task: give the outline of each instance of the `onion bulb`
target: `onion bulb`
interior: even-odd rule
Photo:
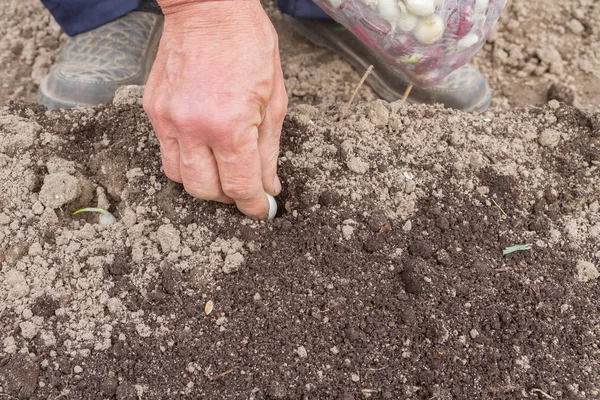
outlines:
[[[419,18],[414,15],[409,13],[405,5],[402,1],[399,1],[400,15],[397,21],[396,25],[398,29],[405,32],[409,32],[413,30],[416,26]]]
[[[396,21],[400,18],[401,14],[396,0],[379,0],[378,7],[377,6],[378,13],[381,17],[389,22],[393,25],[395,25]]]
[[[475,9],[476,13],[481,14],[485,14],[487,10],[489,4],[489,0],[476,0]]]
[[[444,23],[441,17],[437,15],[430,15],[430,16],[419,21],[414,31],[414,35],[418,40],[424,44],[432,44],[439,40],[443,36],[444,30]]]
[[[476,34],[471,32],[458,41],[458,45],[459,49],[465,49],[470,47],[474,45],[479,42],[479,35]]]
[[[268,199],[269,205],[268,220],[270,220],[274,219],[277,213],[278,208],[277,203],[274,197],[266,192],[266,195]]]
[[[378,1],[376,0],[362,0],[363,4],[368,7],[373,9],[373,8],[377,7]]]
[[[396,26],[401,30],[407,32],[414,30],[418,22],[418,17],[415,16],[407,13],[407,14],[402,15],[399,19]]]
[[[423,17],[427,17],[435,12],[435,4],[434,0],[405,0],[406,8],[407,6],[408,11],[414,15]]]

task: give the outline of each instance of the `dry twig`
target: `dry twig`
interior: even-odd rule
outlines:
[[[544,397],[551,400],[554,400],[555,398],[547,393],[540,389],[534,388],[535,389],[531,389],[531,393],[539,393]]]
[[[413,86],[412,82],[407,88],[402,98],[402,103],[405,103],[413,87]]]
[[[362,86],[365,81],[372,71],[373,69],[373,65],[370,65],[364,74],[359,82],[345,108],[344,109],[340,118],[340,121],[343,120],[350,106],[359,90]]]

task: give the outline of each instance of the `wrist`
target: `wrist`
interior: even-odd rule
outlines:
[[[208,3],[259,3],[260,5],[260,0],[157,0],[164,14],[167,15],[192,12],[197,6],[202,5]]]

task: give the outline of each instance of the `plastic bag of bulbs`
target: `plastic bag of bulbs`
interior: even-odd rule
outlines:
[[[451,73],[468,62],[481,48],[491,33],[493,28],[506,4],[506,0],[313,0],[333,18],[350,30],[391,66],[398,69],[415,84],[426,87],[438,84]]]

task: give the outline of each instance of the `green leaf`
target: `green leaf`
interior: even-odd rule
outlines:
[[[516,245],[509,247],[505,248],[503,251],[503,255],[505,255],[518,251],[524,251],[529,250],[533,247],[529,244],[524,244],[520,245]]]
[[[83,208],[74,212],[73,215],[76,215],[80,213],[87,212],[93,212],[103,214],[107,213],[107,211],[101,208]]]

